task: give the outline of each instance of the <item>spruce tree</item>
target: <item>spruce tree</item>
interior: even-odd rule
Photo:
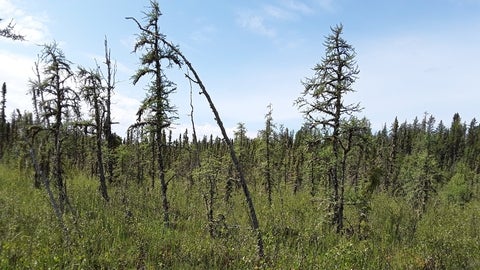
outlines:
[[[268,104],[268,111],[265,117],[265,129],[263,135],[265,142],[265,155],[266,163],[264,171],[265,183],[265,188],[267,192],[268,196],[269,205],[272,206],[272,192],[273,188],[272,169],[272,152],[273,138],[274,132],[273,130],[275,126],[273,122],[272,111],[273,111],[272,104]]]
[[[320,64],[317,64],[314,69],[315,75],[303,82],[305,88],[300,97],[296,100],[296,104],[303,114],[307,122],[313,127],[321,126],[326,130],[325,135],[330,139],[334,157],[334,163],[329,169],[329,176],[331,184],[333,188],[331,206],[333,209],[332,223],[336,226],[336,230],[339,234],[343,228],[344,191],[345,175],[342,168],[342,162],[347,151],[346,147],[341,140],[342,122],[346,117],[361,110],[359,104],[353,104],[345,105],[345,95],[354,91],[353,86],[359,72],[355,59],[356,54],[354,48],[343,39],[343,27],[341,24],[331,28],[332,33],[327,37],[324,43],[325,49],[325,55]]]
[[[144,54],[140,57],[141,66],[132,77],[134,86],[137,82],[146,75],[151,76],[153,79],[148,86],[148,93],[138,112],[138,122],[133,126],[148,126],[152,128],[155,135],[154,141],[156,149],[158,170],[161,189],[162,205],[164,213],[163,217],[165,226],[169,226],[170,222],[169,213],[169,206],[167,194],[168,183],[165,178],[166,166],[166,157],[165,153],[166,149],[166,142],[163,135],[165,129],[169,127],[175,117],[175,108],[170,104],[169,95],[177,89],[174,84],[166,78],[161,61],[166,61],[168,67],[174,64],[180,65],[181,63],[175,52],[169,47],[164,45],[162,41],[165,37],[160,31],[159,20],[161,14],[158,1],[151,1],[149,12],[144,13],[146,24],[142,26],[139,23],[140,32],[135,43],[134,52],[144,51]]]

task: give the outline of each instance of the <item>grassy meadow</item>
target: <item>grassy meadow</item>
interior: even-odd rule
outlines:
[[[480,203],[477,196],[465,204],[450,200],[459,192],[447,184],[429,204],[426,212],[420,216],[401,197],[393,197],[382,192],[374,193],[368,203],[368,218],[359,222],[358,212],[355,206],[346,207],[346,224],[353,232],[341,235],[334,233],[326,220],[326,211],[321,192],[313,198],[306,188],[294,194],[290,185],[277,187],[270,207],[262,187],[251,187],[265,244],[266,258],[258,260],[255,250],[255,238],[250,229],[245,203],[240,190],[235,190],[229,203],[222,199],[222,182],[218,186],[214,208],[214,238],[209,234],[203,195],[205,191],[202,185],[189,186],[186,182],[170,182],[169,198],[173,224],[169,229],[163,225],[159,190],[128,182],[110,186],[111,201],[107,203],[100,197],[97,181],[80,173],[70,174],[67,182],[72,209],[63,216],[68,232],[63,234],[44,190],[34,188],[31,173],[17,170],[13,166],[2,164],[0,170],[0,269],[237,269],[480,269]]]

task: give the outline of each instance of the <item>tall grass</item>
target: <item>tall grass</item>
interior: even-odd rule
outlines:
[[[133,269],[324,269],[478,269],[480,265],[480,203],[475,196],[469,202],[458,204],[444,200],[444,196],[438,196],[433,199],[423,215],[416,215],[406,199],[390,196],[381,192],[375,193],[369,203],[370,209],[366,233],[361,237],[354,231],[358,222],[355,206],[349,206],[346,210],[346,219],[353,231],[339,236],[330,229],[322,192],[313,198],[307,190],[298,192],[295,196],[290,187],[279,187],[283,192],[274,192],[272,207],[267,200],[267,195],[258,187],[254,196],[266,248],[266,259],[257,260],[255,249],[255,237],[250,230],[249,221],[241,191],[235,191],[230,203],[224,203],[220,187],[214,207],[217,233],[215,239],[209,236],[206,212],[202,196],[204,191],[198,184],[190,188],[185,180],[171,181],[169,193],[173,228],[164,228],[159,190],[146,188],[131,181],[125,188],[124,182],[109,186],[112,201],[106,203],[99,193],[97,180],[85,176],[80,173],[73,173],[67,180],[70,198],[75,211],[64,214],[70,241],[65,240],[43,189],[34,189],[31,175],[0,164],[0,269]]]

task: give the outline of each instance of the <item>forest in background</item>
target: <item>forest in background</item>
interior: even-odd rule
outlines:
[[[344,96],[351,92],[359,73],[353,47],[342,38],[342,25],[334,26],[325,41],[325,57],[314,67],[315,75],[303,82],[305,89],[295,103],[305,116],[305,125],[299,130],[293,131],[274,121],[274,111],[267,106],[264,129],[254,138],[248,138],[245,124],[239,123],[232,138],[228,138],[219,113],[192,63],[159,31],[158,20],[161,14],[157,1],[152,1],[143,21],[128,17],[139,29],[134,49],[140,56],[140,65],[132,78],[133,84],[147,80],[146,97],[124,139],[113,133],[110,99],[115,87],[115,68],[105,39],[105,59],[93,68],[74,67],[56,43],[44,45],[37,62],[33,63],[35,74],[30,81],[33,112],[15,111],[7,121],[5,106],[8,97],[7,84],[3,83],[0,111],[0,265],[4,268],[122,268],[155,269],[159,268],[278,269],[476,269],[480,266],[479,201],[480,159],[480,127],[475,118],[466,123],[459,114],[453,115],[451,123],[437,122],[433,115],[426,114],[409,122],[400,123],[396,118],[380,131],[372,131],[369,122],[354,115],[362,110],[359,104],[344,104]],[[164,69],[184,65],[189,71],[187,77],[209,104],[223,136],[196,138],[193,106],[191,112],[192,130],[174,137],[169,127],[175,120],[175,105],[170,103],[169,94],[175,91],[175,84],[166,78]],[[22,39],[8,27],[3,38]],[[82,114],[78,104],[88,105],[89,115]]]

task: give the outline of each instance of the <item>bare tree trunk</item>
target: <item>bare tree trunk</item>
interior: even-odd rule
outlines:
[[[179,50],[176,46],[166,40],[165,37],[161,36],[146,29],[133,17],[126,17],[126,19],[130,19],[136,22],[137,26],[142,30],[157,37],[167,46],[180,57],[187,66],[189,70],[193,73],[195,80],[187,75],[186,76],[200,86],[201,92],[205,97],[214,115],[216,121],[220,129],[224,139],[228,146],[231,158],[238,172],[240,178],[240,182],[248,206],[251,223],[252,228],[256,234],[257,240],[257,251],[260,258],[264,258],[264,251],[261,231],[259,229],[259,225],[254,206],[245,178],[243,170],[234,149],[233,142],[229,139],[225,129],[218,112],[211,98],[193,66]],[[161,176],[162,172],[160,172]]]
[[[151,181],[151,186],[152,190],[154,189],[155,185],[155,169],[156,161],[155,163],[157,153],[156,152],[156,148],[155,139],[156,133],[152,132],[151,135],[151,143],[150,141],[151,146],[151,150],[152,154],[151,161],[150,173]]]
[[[248,206],[251,223],[252,228],[256,234],[257,240],[257,251],[260,258],[264,258],[264,252],[263,241],[261,232],[259,228],[259,224],[253,202],[247,185],[242,167],[235,152],[234,147],[232,142],[229,138],[224,127],[223,123],[217,110],[211,98],[202,82],[197,73],[191,64],[181,52],[174,46],[166,40],[162,39],[162,41],[179,55],[192,73],[193,73],[195,80],[189,77],[189,79],[193,81],[200,86],[201,92],[205,97],[214,115],[216,121],[221,131],[223,137],[229,149],[231,159],[235,166],[239,175],[240,179],[240,183],[245,196],[246,201]]]
[[[159,172],[159,176],[161,188],[161,197],[162,201],[163,215],[164,225],[167,227],[171,226],[170,225],[169,210],[169,206],[167,194],[168,184],[165,179],[165,170],[163,152],[163,143],[161,131],[161,128],[157,127],[157,135],[156,133],[157,139],[157,160]]]
[[[95,102],[95,113],[96,129],[97,127],[96,134],[96,147],[98,168],[99,172],[100,190],[103,198],[108,202],[109,198],[107,190],[103,159],[102,144],[102,139],[101,126],[99,106],[97,101],[93,101]]]
[[[301,169],[303,162],[304,156],[303,158],[303,153],[301,153],[299,158],[297,159],[295,163],[295,175],[296,173],[294,186],[293,193],[295,194],[299,191],[302,185],[303,180],[303,176],[301,170]]]
[[[41,169],[37,161],[35,151],[33,145],[33,141],[30,146],[30,153],[36,176],[37,174],[40,179],[40,180],[44,185],[51,205],[54,211],[54,213],[62,229],[63,234],[68,244],[69,240],[68,231],[63,221],[62,214],[62,212],[60,208],[55,199],[55,197],[50,187],[50,182],[49,178],[45,176],[44,172]]]
[[[37,96],[39,91],[38,91],[42,84],[39,69],[39,64],[38,62],[34,62],[35,67],[34,71],[36,76],[36,80],[35,82],[31,82],[32,87],[31,89],[33,105],[34,112],[35,118],[35,124],[39,124],[40,122],[39,105],[38,98]]]
[[[67,201],[65,189],[63,176],[62,159],[62,150],[61,145],[62,147],[61,132],[61,113],[62,115],[61,107],[62,105],[58,99],[57,102],[57,107],[56,118],[54,128],[54,173],[54,177],[56,181],[56,185],[58,190],[58,200],[59,208],[62,214],[63,214],[66,202]]]
[[[6,103],[6,97],[7,87],[5,81],[2,86],[2,97],[0,103],[0,160],[3,156],[4,150],[6,143],[7,132],[6,131],[6,117],[5,113]]]
[[[216,181],[213,176],[209,175],[207,176],[208,180],[208,184],[209,188],[208,196],[204,194],[204,199],[207,211],[208,230],[209,230],[210,237],[214,238],[216,235],[215,227],[214,214],[214,209],[213,209],[215,197],[215,191]]]
[[[340,166],[339,164],[340,154],[338,138],[338,133],[334,129],[333,142],[333,149],[335,161],[331,170],[331,179],[333,187],[333,224],[335,225],[337,234],[341,232],[343,228],[343,209],[341,206],[341,197],[339,175],[338,170]]]
[[[112,126],[111,111],[111,95],[113,90],[115,86],[115,75],[116,71],[115,67],[112,68],[110,52],[108,48],[107,38],[105,38],[105,63],[107,67],[107,74],[106,81],[107,87],[106,110],[105,109],[106,116],[105,120],[104,129],[105,137],[107,141],[107,172],[108,182],[110,183],[114,182],[113,175],[114,164],[113,159],[114,137],[111,130]]]
[[[270,145],[269,134],[267,134],[266,145],[266,157],[267,161],[266,176],[266,185],[268,196],[269,205],[272,206],[272,187],[271,166],[271,160]]]
[[[194,153],[194,157],[193,164],[191,164],[191,168],[192,172],[196,167],[201,167],[200,156],[200,152],[198,143],[197,136],[194,119],[194,114],[193,97],[193,93],[191,80],[189,80],[190,90],[190,107],[191,109],[190,118],[192,126],[192,141],[195,148]],[[192,185],[194,184],[192,175],[191,177],[190,175],[190,184]],[[187,75],[188,73],[188,68],[187,70]]]

